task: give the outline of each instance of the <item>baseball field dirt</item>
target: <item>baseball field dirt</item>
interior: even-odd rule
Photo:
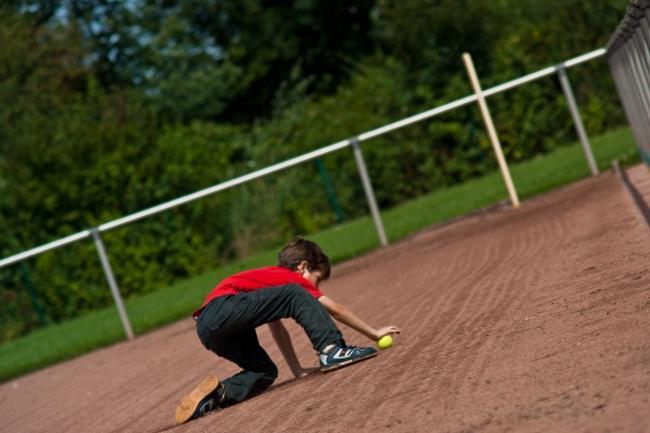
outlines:
[[[321,287],[324,293],[346,305],[374,326],[394,324],[403,328],[393,347],[368,360],[325,375],[316,373],[294,381],[266,327],[258,329],[260,339],[280,368],[280,378],[270,390],[248,401],[177,427],[173,414],[178,401],[206,375],[229,376],[238,368],[204,350],[194,332],[194,321],[188,319],[136,338],[7,382],[0,386],[0,432],[135,432],[515,432],[650,432],[650,232],[615,174],[611,171],[524,202],[520,209],[498,208],[419,233],[403,241],[334,267],[332,278]],[[315,367],[318,361],[305,335],[294,322],[286,322],[303,366]],[[349,329],[342,328],[349,344],[365,345],[372,343]]]

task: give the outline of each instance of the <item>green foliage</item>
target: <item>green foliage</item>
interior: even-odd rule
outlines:
[[[488,82],[492,84],[512,79],[570,57],[605,45],[613,30],[617,25],[626,2],[619,0],[586,3],[573,0],[569,1],[554,0],[544,3],[529,1],[509,3],[509,30],[496,41],[490,57],[492,61]],[[494,98],[495,123],[499,126],[499,134],[507,156],[515,160],[521,160],[549,150],[567,142],[574,134],[574,127],[557,77],[553,76]],[[597,134],[624,121],[609,70],[605,63],[593,62],[567,71],[577,100],[580,105],[582,118],[590,134]]]
[[[431,104],[430,97],[439,98],[448,84],[449,76],[457,72],[461,67],[460,57],[463,52],[471,52],[478,68],[487,63],[494,42],[504,30],[502,25],[510,16],[505,10],[504,2],[486,2],[466,0],[442,0],[434,2],[427,0],[378,0],[375,12],[375,32],[384,52],[396,57],[406,68],[409,80],[417,89],[426,104]]]
[[[62,237],[216,183],[234,175],[245,158],[245,149],[234,138],[240,131],[235,127],[195,122],[188,125],[167,125],[159,129],[152,110],[148,109],[137,94],[118,90],[107,92],[82,65],[84,52],[80,50],[76,32],[63,33],[45,28],[31,34],[28,22],[2,16],[14,26],[2,26],[0,45],[25,50],[26,55],[13,55],[11,49],[5,50],[0,73],[0,128],[2,136],[2,159],[0,163],[1,192],[0,213],[5,235],[0,244],[2,255]],[[124,295],[149,291],[159,285],[204,269],[216,260],[229,257],[221,247],[229,241],[229,221],[212,217],[226,213],[229,195],[206,201],[106,234],[104,239]],[[32,278],[48,320],[60,321],[109,303],[110,299],[93,244],[86,242],[40,256],[33,261]],[[2,305],[2,339],[10,338],[38,324],[16,269],[1,272],[2,296],[8,301]]]
[[[213,96],[227,99],[228,103],[221,118],[232,119],[253,118],[266,113],[280,86],[293,78],[303,79],[310,78],[310,89],[317,92],[332,91],[353,68],[355,63],[354,58],[368,53],[372,45],[369,33],[371,25],[369,13],[373,4],[372,0],[353,0],[317,1],[311,0],[266,2],[259,0],[221,0],[223,1],[165,2],[165,9],[186,20],[187,26],[177,29],[175,40],[186,40],[197,34],[201,35],[203,40],[213,40],[216,63],[226,71],[237,71],[237,76],[226,91]],[[161,2],[145,1],[159,9]]]

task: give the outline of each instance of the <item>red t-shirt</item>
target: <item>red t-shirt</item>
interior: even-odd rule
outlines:
[[[261,289],[286,285],[294,283],[303,287],[306,291],[317,299],[323,295],[317,287],[296,272],[284,267],[272,266],[245,271],[235,274],[221,281],[206,297],[201,307],[192,314],[194,318],[198,317],[203,308],[212,300],[218,297],[253,291]]]

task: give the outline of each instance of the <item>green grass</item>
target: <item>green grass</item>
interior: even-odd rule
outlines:
[[[0,381],[79,355],[121,340],[124,336],[115,307],[111,307],[88,314],[82,317],[35,331],[25,337],[0,345]],[[395,241],[427,226],[457,217],[506,199],[507,195],[499,172],[455,186],[439,190],[381,213],[389,239]],[[148,294],[127,300],[126,307],[136,335],[187,316],[201,301],[207,290],[220,279],[239,270],[274,263],[276,251],[267,251]],[[581,147],[575,144],[522,163],[511,165],[512,176],[521,200],[588,176],[589,172]],[[320,244],[335,263],[371,250],[379,245],[375,230],[370,217],[365,217],[309,236]],[[612,131],[592,139],[592,144],[599,167],[603,170],[609,169],[612,159],[618,159],[623,164],[630,164],[639,160],[630,130],[626,128]]]

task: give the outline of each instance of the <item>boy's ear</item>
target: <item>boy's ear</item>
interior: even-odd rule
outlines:
[[[308,262],[303,260],[297,267],[297,270],[301,272],[306,270],[309,271],[309,264]]]

